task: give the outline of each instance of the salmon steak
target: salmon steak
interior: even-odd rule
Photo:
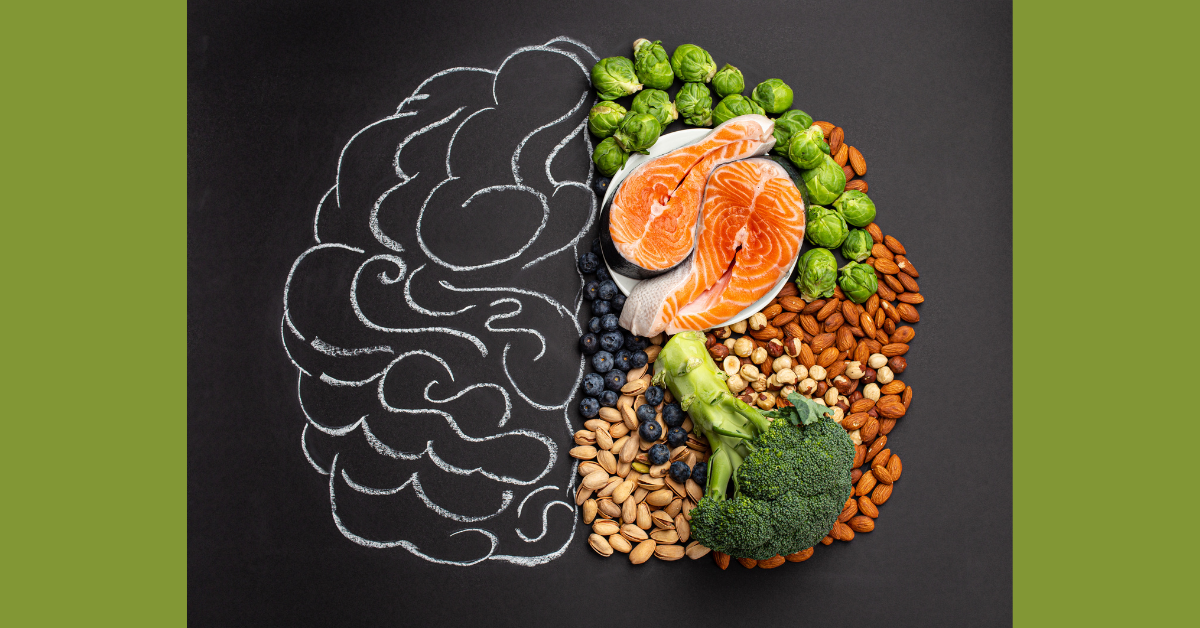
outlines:
[[[785,166],[768,158],[753,158],[722,165],[713,172],[704,191],[696,245],[692,254],[680,265],[666,274],[641,282],[630,292],[620,316],[620,324],[638,336],[653,336],[664,331],[669,334],[687,330],[705,330],[722,324],[766,295],[795,266],[804,236],[806,203]]]
[[[601,239],[605,259],[615,272],[640,280],[663,274],[682,263],[695,248],[699,211],[705,186],[713,170],[723,164],[767,153],[774,145],[774,121],[764,116],[751,114],[733,118],[720,125],[698,142],[677,149],[642,164],[621,181],[602,220]]]

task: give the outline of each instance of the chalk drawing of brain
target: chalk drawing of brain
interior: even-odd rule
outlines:
[[[468,566],[488,559],[535,566],[561,556],[575,533],[575,465],[563,449],[571,441],[573,404],[584,367],[575,346],[582,282],[574,262],[597,215],[585,114],[593,102],[587,72],[597,56],[586,46],[565,37],[517,50],[492,69],[467,67],[442,70],[421,83],[395,112],[359,130],[342,149],[334,186],[320,200],[314,220],[315,244],[296,258],[284,285],[283,345],[298,373],[297,392],[305,421],[299,433],[302,454],[328,482],[328,504],[335,528],[351,542],[374,548],[400,548],[432,562]]]

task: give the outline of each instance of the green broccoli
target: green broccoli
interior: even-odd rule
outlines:
[[[706,438],[711,448],[705,496],[691,512],[691,535],[704,546],[733,556],[763,560],[813,547],[830,531],[852,490],[850,478],[855,448],[845,430],[828,418],[829,409],[797,394],[787,397],[793,406],[764,414],[733,396],[724,384],[724,373],[717,369],[704,346],[704,333],[685,332],[675,335],[661,350],[656,362],[655,383],[665,383],[690,416],[698,432]]]

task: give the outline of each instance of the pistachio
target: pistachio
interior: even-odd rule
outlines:
[[[611,451],[607,450],[601,450],[597,455],[597,461],[605,472],[612,474],[616,473],[617,467],[617,462]]]
[[[666,488],[662,489],[656,490],[648,495],[646,499],[647,503],[653,506],[660,507],[665,506],[671,502],[674,498],[673,492]]]
[[[623,481],[621,477],[613,475],[615,476],[610,477],[605,486],[596,493],[596,497],[601,498],[611,498],[615,490]]]
[[[636,543],[647,540],[649,538],[645,530],[631,523],[627,523],[621,526],[620,530],[620,534],[632,542]]]
[[[650,514],[649,508],[646,503],[640,503],[637,507],[635,523],[637,527],[643,530],[649,530],[652,526],[652,520]]]
[[[636,522],[637,514],[637,510],[638,502],[631,497],[625,500],[621,505],[619,513],[622,522],[628,524],[632,524]]]
[[[635,565],[645,563],[655,553],[656,543],[647,539],[637,544],[629,554],[630,562]]]
[[[646,353],[648,360],[648,364],[653,364],[656,360],[658,356],[661,351],[661,346],[657,345],[652,345],[642,350]]]
[[[580,463],[578,470],[580,476],[584,477],[602,468],[597,462],[589,461]]]
[[[672,502],[662,509],[665,512],[673,518],[674,516],[678,515],[682,508],[683,499],[679,498],[675,498]]]
[[[650,532],[650,537],[658,543],[661,544],[673,544],[679,541],[678,533],[673,529],[658,529]]]
[[[674,519],[673,524],[674,528],[678,535],[680,541],[687,542],[690,536],[690,524],[683,514],[677,514]]]
[[[633,546],[629,541],[619,534],[615,534],[608,537],[608,541],[610,545],[615,551],[627,554],[631,551]]]
[[[607,557],[612,555],[613,549],[609,543],[604,537],[597,534],[593,534],[589,536],[589,544],[596,552],[602,556]]]
[[[620,533],[620,525],[612,520],[602,519],[595,522],[592,526],[593,533],[598,535],[605,536]]]
[[[664,530],[672,530],[676,528],[672,517],[662,510],[658,510],[651,513],[651,518],[652,522],[656,528]]]
[[[704,491],[702,487],[694,481],[690,479],[688,479],[685,484],[687,494],[692,502],[698,503],[704,496]]]
[[[595,499],[587,499],[582,506],[582,513],[584,524],[590,524],[595,520],[598,510],[598,506]]]
[[[668,545],[657,545],[653,551],[653,555],[660,560],[669,561],[675,561],[683,558],[685,554],[684,547],[676,544],[670,544]]]
[[[710,553],[710,549],[702,545],[697,541],[693,541],[687,545],[685,553],[688,558],[695,560],[700,558]]]
[[[593,432],[601,427],[605,427],[609,425],[608,422],[602,420],[598,418],[594,418],[588,420],[584,422],[584,426],[585,430],[593,431]]]
[[[597,503],[598,507],[598,511],[608,518],[615,519],[621,516],[622,512],[621,508],[619,507],[610,500],[598,500]]]

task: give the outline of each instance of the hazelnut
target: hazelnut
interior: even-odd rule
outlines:
[[[839,401],[835,404],[835,408],[842,411],[843,414],[849,410],[849,404],[845,397],[839,397]]]
[[[831,413],[830,418],[836,423],[840,424],[845,417],[845,412],[842,407],[836,406]]]
[[[801,352],[802,340],[795,337],[789,337],[783,342],[785,353],[792,358],[798,358]]]
[[[879,353],[874,353],[869,356],[868,362],[868,366],[872,368],[877,369],[887,364],[887,357]]]
[[[816,381],[810,378],[805,378],[799,383],[797,389],[802,395],[811,396],[816,390],[818,386]]]
[[[733,333],[742,334],[746,333],[747,327],[747,322],[743,320],[728,326]]]
[[[764,328],[768,323],[766,316],[761,312],[759,312],[754,314],[750,317],[748,322],[749,328],[755,331],[758,331]]]
[[[738,395],[738,399],[748,404],[755,404],[756,393],[750,389],[745,389],[742,393]]]
[[[782,383],[780,383],[776,377],[777,376],[773,374],[767,377],[767,388],[770,390],[777,390],[782,387]]]
[[[759,378],[751,383],[751,387],[754,391],[759,392],[763,392],[767,390],[767,382],[768,378],[766,376],[760,375]]]
[[[860,430],[857,429],[849,433],[852,441],[856,446],[863,444],[862,436],[861,435]]]
[[[721,361],[730,354],[728,350],[723,344],[716,344],[709,348],[709,352],[715,361]]]
[[[733,353],[740,357],[750,357],[755,347],[753,341],[749,338],[743,336],[735,341],[733,349]]]
[[[849,403],[852,404],[859,400],[863,399],[863,393],[856,390],[849,395],[848,400]]]
[[[825,368],[819,365],[815,365],[808,369],[809,371],[808,376],[818,381],[823,381],[826,377],[826,372]]]
[[[865,369],[864,374],[860,381],[865,384],[873,383],[876,379],[877,375],[877,371],[873,368],[869,367]]]
[[[893,381],[894,375],[891,369],[887,366],[883,366],[877,370],[876,376],[876,380],[879,384],[883,384],[885,385]]]
[[[818,396],[814,396],[813,398],[813,402],[817,404],[822,406],[826,406],[825,402],[823,398]]]
[[[776,356],[772,364],[772,370],[775,372],[779,372],[785,369],[791,369],[793,362],[790,357],[784,356]]]
[[[816,390],[814,393],[814,397],[823,397],[826,393],[829,387],[828,383],[824,381],[818,381]]]
[[[741,362],[739,358],[735,356],[728,356],[723,359],[722,368],[727,375],[731,377],[737,374],[741,367]]]
[[[798,380],[802,380],[809,377],[809,369],[802,364],[796,363],[791,368],[796,374]]]
[[[785,351],[783,342],[776,338],[772,338],[768,343],[766,349],[769,356],[773,359],[777,359],[784,355]]]
[[[756,347],[751,354],[751,362],[760,365],[764,363],[768,360],[768,353],[766,349],[761,347]]]
[[[904,372],[906,368],[906,359],[902,356],[894,356],[888,361],[888,365],[892,372],[896,374],[900,374]]]
[[[728,338],[723,341],[723,343],[729,350],[732,353],[737,339],[732,338]]]
[[[757,405],[761,408],[765,410],[773,409],[775,404],[775,395],[770,392],[759,392],[757,399]]]
[[[797,393],[797,387],[793,385],[787,385],[782,388],[779,393],[779,397],[786,399],[789,395]]]
[[[662,346],[665,342],[665,332],[661,332],[650,339],[651,344],[655,346]]]
[[[847,367],[845,374],[849,379],[860,379],[865,373],[863,366],[859,361],[851,361]]]
[[[833,379],[832,384],[835,389],[842,395],[849,394],[851,386],[851,380],[844,375],[838,375]]]
[[[709,333],[705,335],[705,347],[710,348],[716,344],[717,344],[717,339],[713,333]]]
[[[794,384],[798,381],[796,373],[791,368],[786,368],[777,372],[774,376],[776,380],[784,384]]]
[[[713,330],[713,334],[719,339],[725,339],[730,338],[732,334],[730,329],[727,325]]]
[[[863,474],[862,468],[854,468],[851,473],[851,484],[857,484],[859,480]]]
[[[869,383],[864,388],[862,392],[863,397],[874,401],[878,401],[881,395],[879,385],[874,383]]]
[[[735,373],[728,378],[726,382],[727,386],[732,393],[737,394],[745,390],[747,386],[746,382],[740,375]]]
[[[761,373],[760,373],[759,369],[752,364],[743,364],[740,370],[740,374],[748,381],[752,382],[758,379]]]
[[[873,406],[867,413],[870,417],[875,418],[877,419],[879,415],[877,409]]]

